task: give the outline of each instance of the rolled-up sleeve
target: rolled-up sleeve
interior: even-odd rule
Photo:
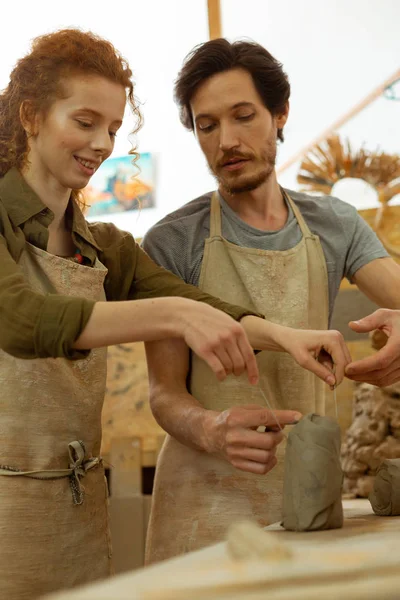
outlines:
[[[78,350],[73,348],[73,344],[85,327],[91,315],[95,302],[90,300],[53,294],[43,295],[32,291],[27,284],[20,268],[9,253],[4,237],[0,235],[0,349],[16,357],[27,359],[53,357],[63,357],[73,360],[81,359],[88,355],[89,350]]]
[[[353,220],[347,219],[346,224],[347,244],[348,248],[346,257],[345,268],[345,275],[352,284],[354,280],[354,276],[358,270],[370,262],[377,259],[390,257],[390,255],[386,250],[377,235],[363,218],[359,215],[354,207],[351,207]]]

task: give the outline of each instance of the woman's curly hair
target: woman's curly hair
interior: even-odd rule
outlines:
[[[127,100],[137,121],[133,134],[137,133],[142,123],[142,118],[134,92],[131,70],[128,63],[118,52],[110,42],[90,32],[86,32],[76,29],[65,29],[41,36],[33,40],[31,52],[19,60],[11,73],[8,86],[0,95],[0,178],[12,167],[22,170],[28,159],[28,151],[27,134],[20,120],[20,107],[24,101],[28,99],[35,114],[45,114],[53,102],[62,95],[62,82],[69,76],[85,74],[101,76],[124,87],[127,93]],[[136,161],[138,157],[135,146],[129,151]],[[72,193],[76,199],[83,202],[78,190]]]

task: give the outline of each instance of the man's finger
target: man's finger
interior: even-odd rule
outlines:
[[[400,368],[397,364],[396,367],[392,369],[387,370],[383,376],[382,371],[373,371],[363,375],[359,375],[351,376],[350,379],[357,382],[366,383],[379,387],[386,387],[391,385],[399,381],[400,373]]]
[[[248,404],[240,406],[240,408],[247,410],[257,410],[264,409],[264,407],[259,404]]]
[[[283,433],[279,430],[275,432],[259,432],[252,429],[244,429],[236,431],[234,436],[230,440],[230,446],[251,448],[259,450],[264,450],[271,451],[279,445],[283,439]]]
[[[239,459],[240,460],[234,460],[230,463],[237,469],[256,474],[262,475],[267,473],[276,466],[277,462],[276,457],[273,457],[269,463],[265,464],[261,464],[256,462],[243,460]]]
[[[387,387],[393,384],[398,382],[400,379],[400,368],[398,368],[380,380],[379,384],[376,384],[380,387]]]
[[[383,324],[384,314],[383,309],[379,309],[371,314],[359,320],[349,322],[349,327],[354,331],[361,333],[366,333],[372,331],[372,330],[381,328]]]
[[[297,423],[301,420],[302,416],[301,412],[296,411],[286,410],[271,410],[267,409],[265,420],[262,424],[266,427],[276,427],[277,421],[282,428],[286,425],[292,425]]]
[[[380,369],[372,371],[370,371],[366,374],[356,374],[348,377],[355,381],[361,381],[361,382],[365,381],[366,375],[369,379],[377,381],[379,379],[389,376],[400,368],[400,359],[396,360],[390,366],[384,369]]]
[[[397,354],[392,351],[390,342],[390,338],[388,342],[389,343],[374,355],[351,363],[345,368],[345,374],[350,377],[354,375],[367,374],[371,372],[384,369],[388,367],[396,360]]]
[[[235,460],[246,460],[262,464],[266,464],[275,456],[276,450],[276,445],[270,450],[263,450],[261,449],[244,447],[232,448],[229,454],[230,459]]]
[[[259,407],[258,411],[254,409],[242,411],[239,416],[236,412],[235,418],[237,421],[236,425],[245,428],[255,428],[260,426],[273,427],[277,425],[277,421],[282,426],[297,423],[302,417],[300,412],[288,410],[276,410],[272,411],[266,408]],[[248,407],[242,407],[245,409]]]

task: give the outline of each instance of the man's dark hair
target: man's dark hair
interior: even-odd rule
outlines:
[[[195,129],[190,104],[191,100],[199,85],[215,74],[234,69],[240,68],[249,72],[256,88],[265,106],[273,116],[281,114],[290,96],[290,84],[281,64],[264,48],[255,42],[243,41],[236,41],[232,43],[222,37],[196,46],[186,58],[175,83],[174,96],[180,110],[180,118],[183,125],[190,130]],[[283,130],[278,128],[278,138],[283,141]]]

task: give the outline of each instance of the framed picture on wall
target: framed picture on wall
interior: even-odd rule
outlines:
[[[133,164],[133,157],[129,155],[111,158],[105,161],[99,168],[84,191],[85,198],[88,208],[86,216],[90,218],[95,218],[100,216],[145,209],[155,207],[155,166],[154,156],[150,153],[143,153],[137,162]]]

